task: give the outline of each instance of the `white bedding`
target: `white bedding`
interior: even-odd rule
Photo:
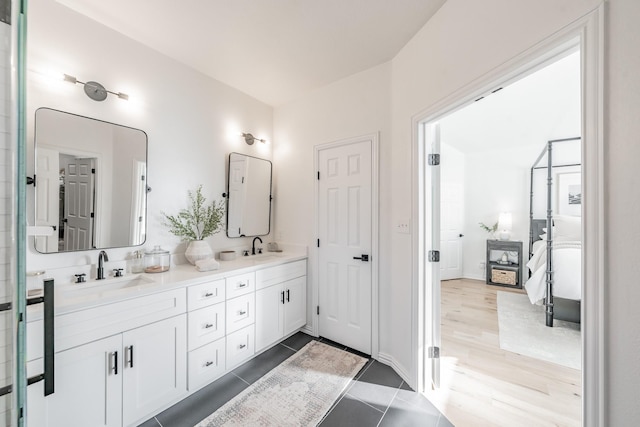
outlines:
[[[553,243],[553,252],[552,250],[554,276],[553,295],[557,297],[574,300],[581,300],[581,242],[577,241],[562,241]],[[524,285],[532,305],[538,303],[546,297],[546,241],[538,241],[534,242],[533,255],[527,264],[532,274],[530,278]]]

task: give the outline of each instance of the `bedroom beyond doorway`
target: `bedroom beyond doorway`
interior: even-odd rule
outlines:
[[[440,155],[438,172],[426,172],[439,188],[424,198],[439,202],[440,211],[432,217],[439,219],[439,273],[441,281],[440,370],[440,392],[428,396],[442,405],[439,409],[457,425],[474,425],[491,422],[495,425],[515,425],[514,421],[535,414],[560,425],[581,425],[581,335],[580,326],[582,231],[582,169],[580,55],[576,47],[515,82],[494,89],[491,94],[427,126],[428,139]]]

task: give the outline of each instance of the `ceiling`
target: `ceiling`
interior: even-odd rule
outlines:
[[[513,148],[519,146],[538,146],[541,150],[547,140],[579,136],[581,131],[580,58],[579,52],[575,52],[561,59],[446,117],[440,121],[442,141],[464,152],[482,151]]]
[[[163,1],[153,0],[58,0],[58,2],[164,54],[270,105],[280,105],[309,91],[388,61],[416,34],[441,6],[445,0],[200,0]]]

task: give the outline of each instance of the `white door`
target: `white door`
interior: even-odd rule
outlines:
[[[245,188],[246,169],[247,169],[246,157],[242,156],[241,158],[235,158],[230,160],[229,171],[228,211],[242,213],[246,195]],[[238,237],[245,233],[241,230],[243,222],[243,215],[237,215],[228,216],[227,228],[230,237]]]
[[[187,348],[186,341],[186,314],[175,317],[130,331],[123,334],[123,416],[123,424],[127,426],[140,421],[161,407],[176,400],[186,394],[186,376],[187,372],[186,359]]]
[[[37,180],[35,188],[36,196],[36,212],[35,225],[40,226],[50,226],[55,228],[53,235],[36,237],[35,244],[38,251],[47,253],[58,252],[59,201],[60,187],[60,178],[59,151],[38,147],[37,150],[36,176]]]
[[[95,159],[91,158],[78,158],[68,164],[65,171],[65,231],[64,236],[65,246],[65,250],[81,250],[93,248],[93,234],[94,190],[95,185],[94,178]]]
[[[440,169],[439,162],[429,161],[435,157],[439,158],[440,150],[440,128],[438,123],[425,125],[425,141],[423,165],[424,213],[422,228],[424,232],[424,257],[421,261],[423,268],[425,309],[427,314],[431,309],[431,316],[425,314],[425,331],[424,335],[425,345],[425,385],[434,388],[438,388],[440,384],[441,313],[440,253],[440,216],[441,212],[440,195]]]
[[[463,269],[463,223],[464,201],[464,154],[458,150],[442,143],[440,172],[441,176],[441,222],[440,226],[441,234],[440,248],[441,252],[440,260],[441,280],[448,280],[461,278]]]
[[[55,356],[55,385],[53,394],[44,397],[44,382],[35,383],[27,388],[27,423],[29,427],[84,427],[88,426],[103,427],[121,426],[122,394],[122,380],[121,335],[117,335],[54,354]],[[28,374],[33,375],[42,372],[42,359],[28,363]]]
[[[318,194],[319,266],[319,332],[322,336],[371,355],[371,342],[372,320],[371,316],[372,280],[371,260],[365,260],[371,254],[372,240],[372,159],[373,141],[368,140],[329,147],[318,151],[319,190]]]

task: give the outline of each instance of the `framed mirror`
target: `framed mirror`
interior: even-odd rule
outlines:
[[[146,237],[147,175],[147,134],[141,130],[48,108],[39,108],[35,115],[35,225],[53,227],[53,234],[49,236],[36,236],[35,247],[38,252],[51,253],[143,245]]]
[[[272,163],[267,160],[232,152],[229,157],[227,199],[228,203],[227,214],[227,236],[231,238],[261,236],[269,234],[270,230],[271,197]]]

